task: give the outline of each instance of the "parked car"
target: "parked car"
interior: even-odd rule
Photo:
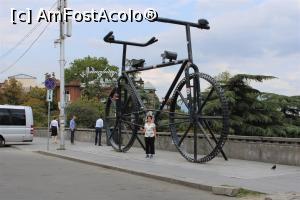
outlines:
[[[33,118],[32,108],[28,106],[3,105],[0,105],[0,146],[2,146],[6,143],[9,142],[32,142],[34,133]]]

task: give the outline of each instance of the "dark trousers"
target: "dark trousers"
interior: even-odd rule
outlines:
[[[155,154],[155,148],[154,144],[155,140],[155,137],[145,137],[145,142],[146,154]]]
[[[73,130],[71,130],[71,139],[70,137],[71,144],[74,144],[74,141],[75,129]]]
[[[95,141],[95,145],[97,145],[97,142],[100,147],[101,143],[101,138],[102,132],[102,128],[96,128]]]

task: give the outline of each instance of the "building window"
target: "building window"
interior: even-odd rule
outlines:
[[[65,97],[66,103],[70,102],[71,100],[71,98],[69,90],[66,90],[65,93]]]

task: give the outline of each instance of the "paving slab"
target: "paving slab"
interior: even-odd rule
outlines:
[[[275,170],[270,169],[274,163],[267,163],[251,161],[232,159],[225,161],[220,156],[207,163],[201,164],[187,162],[179,153],[159,150],[156,151],[156,156],[152,159],[146,159],[142,148],[132,148],[126,153],[120,153],[115,151],[109,146],[96,146],[91,143],[79,142],[75,142],[75,145],[71,145],[66,140],[66,150],[56,150],[60,144],[50,144],[50,149],[47,151],[47,140],[44,138],[35,138],[33,143],[25,144],[15,144],[14,146],[22,150],[33,151],[39,151],[39,152],[86,162],[90,164],[97,164],[104,167],[109,167],[137,174],[172,182],[182,184],[188,185],[202,189],[209,190],[214,186],[219,186],[224,185],[247,189],[269,194],[280,193],[300,193],[300,167],[296,166],[278,165]]]

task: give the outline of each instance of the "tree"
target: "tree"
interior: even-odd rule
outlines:
[[[239,74],[232,77],[229,73],[225,72],[216,77],[219,81],[224,89],[228,102],[230,114],[230,134],[247,135],[272,136],[295,137],[300,136],[300,130],[292,123],[297,123],[297,119],[292,122],[288,122],[287,113],[287,107],[290,111],[292,108],[300,108],[300,103],[295,98],[291,98],[273,94],[263,93],[249,85],[250,81],[257,81],[261,82],[267,80],[275,78],[271,76]],[[216,100],[216,94],[214,94],[212,100],[208,102],[204,112],[211,114],[219,108],[218,102]],[[297,104],[299,107],[296,107]]]
[[[242,74],[238,74],[229,79],[229,80],[225,86],[225,90],[232,91],[234,96],[234,102],[230,102],[231,127],[235,133],[246,135],[272,135],[274,130],[281,131],[283,130],[278,127],[276,129],[278,119],[281,117],[279,113],[271,107],[269,107],[261,101],[258,100],[261,94],[260,91],[253,88],[249,85],[249,81],[255,81],[262,82],[263,80],[267,80],[275,78],[271,76],[255,75]],[[243,122],[241,126],[240,124],[241,120]]]
[[[300,137],[300,100],[299,96],[290,96],[292,97],[277,94],[269,93],[264,93],[262,96],[263,101],[269,106],[273,106],[277,111],[280,111],[281,117],[282,115],[281,122],[284,126],[285,130],[284,136],[291,137]]]
[[[65,77],[66,83],[68,83],[73,80],[79,80],[84,85],[83,94],[83,95],[89,99],[96,97],[99,99],[103,94],[103,90],[102,90],[104,86],[102,81],[105,80],[111,80],[112,78],[109,74],[105,74],[100,78],[96,73],[88,74],[86,73],[86,69],[92,67],[95,71],[99,71],[108,70],[118,72],[118,67],[109,64],[106,58],[100,57],[101,58],[86,56],[88,57],[86,57],[82,59],[75,59],[71,64],[70,68],[65,69]]]
[[[0,92],[0,103],[3,104],[20,105],[23,103],[24,99],[24,94],[25,94],[22,87],[22,84],[15,79],[10,79],[6,81],[5,82]]]
[[[23,104],[23,105],[30,106],[32,107],[34,120],[35,126],[39,127],[43,127],[47,126],[48,119],[47,118],[47,109],[46,94],[46,90],[45,88],[41,88],[35,87],[36,88],[32,88],[25,96],[25,100]]]
[[[96,120],[102,115],[103,117],[104,109],[104,105],[97,99],[88,99],[83,97],[79,100],[74,102],[67,107],[66,109],[67,117],[67,121],[69,122],[73,115],[77,116],[77,120],[78,127],[93,128],[94,128]]]

